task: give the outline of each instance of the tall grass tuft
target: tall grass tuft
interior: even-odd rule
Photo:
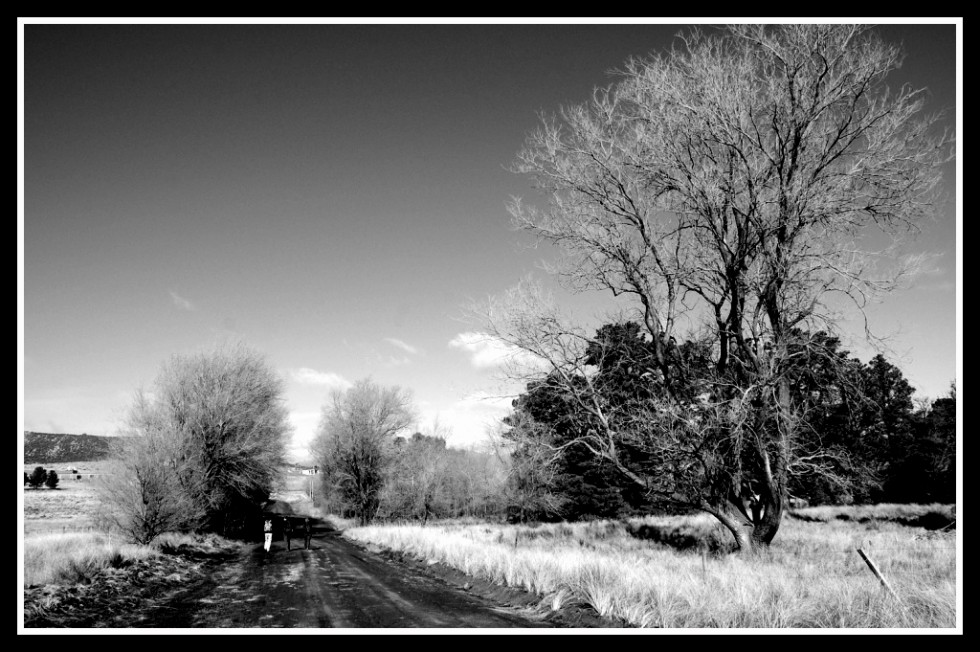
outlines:
[[[24,586],[47,584],[75,584],[89,581],[95,574],[106,568],[119,567],[131,561],[145,559],[158,555],[158,551],[152,547],[120,543],[110,536],[100,533],[85,532],[81,533],[45,534],[26,537],[24,543]]]

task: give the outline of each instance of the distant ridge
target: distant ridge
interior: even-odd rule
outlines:
[[[61,463],[79,461],[95,461],[108,458],[110,446],[115,437],[87,435],[43,433],[25,431],[24,464]]]

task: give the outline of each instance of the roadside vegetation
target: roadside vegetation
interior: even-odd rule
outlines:
[[[955,537],[950,531],[935,533],[894,523],[887,516],[900,511],[889,507],[873,523],[833,520],[824,523],[787,519],[779,541],[754,555],[732,555],[730,538],[712,518],[702,515],[531,525],[475,524],[379,525],[346,529],[345,535],[353,540],[411,554],[428,562],[441,562],[470,575],[503,585],[523,588],[540,596],[542,608],[557,609],[569,604],[586,604],[601,615],[641,627],[688,628],[955,628]],[[855,551],[858,546],[869,552],[899,597],[897,601],[884,590]],[[904,516],[927,514],[932,508],[902,506]]]
[[[166,534],[157,537],[151,545],[131,544],[114,535],[94,532],[69,532],[28,536],[25,540],[24,597],[24,625],[28,627],[140,627],[147,618],[156,618],[155,608],[177,592],[207,581],[217,564],[240,553],[242,544],[216,535]]]

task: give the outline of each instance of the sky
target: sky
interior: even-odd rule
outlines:
[[[468,304],[502,293],[530,273],[550,284],[539,264],[551,255],[511,228],[506,205],[511,196],[532,196],[529,180],[507,170],[542,114],[586,99],[630,58],[664,50],[687,25],[641,22],[558,24],[52,24],[29,19],[23,24],[19,236],[19,344],[20,430],[115,435],[136,389],[151,387],[166,359],[240,341],[257,350],[281,376],[294,433],[290,454],[300,462],[330,393],[363,378],[411,390],[419,429],[448,431],[450,446],[476,446],[507,411],[515,387],[499,380],[501,349],[480,336],[480,325],[466,318]],[[960,210],[953,201],[926,225],[913,247],[929,257],[928,272],[868,311],[871,329],[888,336],[889,354],[923,398],[943,395],[957,375],[957,226]],[[951,128],[957,119],[956,25],[881,25],[884,38],[903,43],[907,61],[888,83],[928,87],[930,111],[946,110]],[[606,295],[559,295],[584,322],[612,306]],[[858,338],[859,323],[851,319],[849,349],[865,360],[875,352]],[[955,197],[955,166],[947,167],[946,189]]]

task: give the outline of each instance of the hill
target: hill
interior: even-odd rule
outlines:
[[[25,436],[24,464],[60,463],[78,461],[94,461],[108,458],[110,443],[116,438],[104,436],[44,433],[26,431]]]

